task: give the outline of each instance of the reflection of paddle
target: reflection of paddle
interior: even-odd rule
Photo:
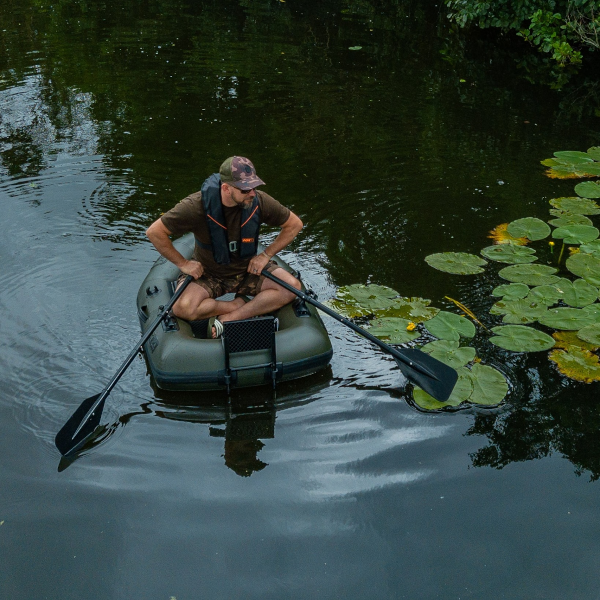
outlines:
[[[399,349],[389,346],[348,319],[343,317],[303,292],[298,290],[270,273],[266,269],[262,271],[262,275],[280,285],[306,302],[313,305],[323,312],[349,327],[393,356],[403,374],[413,383],[417,385],[437,400],[441,402],[446,401],[451,394],[458,377],[457,372],[450,367],[421,351],[416,349]]]
[[[189,274],[167,304],[149,327],[146,332],[101,393],[85,399],[79,407],[68,420],[57,434],[55,438],[55,445],[63,456],[69,455],[79,448],[94,431],[99,423],[106,398],[129,366],[171,309],[193,278]]]

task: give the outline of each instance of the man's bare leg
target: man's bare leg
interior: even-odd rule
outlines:
[[[186,289],[173,308],[174,316],[191,321],[205,319],[214,316],[229,314],[244,304],[243,298],[236,298],[230,301],[219,301],[209,297],[209,292],[201,286],[192,284],[186,288]]]

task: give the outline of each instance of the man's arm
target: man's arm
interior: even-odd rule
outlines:
[[[188,260],[176,250],[170,238],[171,233],[159,217],[146,231],[147,236],[161,255],[174,264],[185,274],[191,275],[196,279],[200,277],[203,273],[203,267],[201,263],[193,260]]]
[[[301,220],[295,213],[291,212],[285,223],[281,227],[281,231],[272,243],[267,247],[263,253],[252,258],[248,267],[248,272],[252,273],[256,272],[260,273],[267,264],[270,259],[276,254],[288,246],[295,238],[304,226]]]

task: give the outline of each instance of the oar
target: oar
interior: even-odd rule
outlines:
[[[288,284],[264,269],[261,274],[302,299],[350,328],[393,356],[403,374],[411,381],[440,402],[446,401],[451,394],[458,377],[457,373],[454,369],[418,349],[399,349],[389,346],[348,319],[343,317],[305,293]]]
[[[84,444],[86,440],[94,431],[99,423],[106,398],[153,333],[167,315],[177,300],[194,277],[188,275],[181,286],[177,290],[169,302],[161,311],[101,393],[85,399],[56,435],[55,440],[55,445],[63,456],[73,453]]]

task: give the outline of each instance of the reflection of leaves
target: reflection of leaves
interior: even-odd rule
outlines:
[[[600,364],[597,356],[589,351],[574,346],[566,350],[557,349],[550,352],[549,359],[556,363],[558,370],[569,378],[587,383],[600,380]]]
[[[552,348],[555,344],[555,340],[546,334],[533,328],[519,325],[508,325],[491,328],[495,336],[489,339],[491,343],[504,349],[516,352],[531,352],[544,351]]]
[[[493,240],[495,244],[509,244],[521,246],[528,244],[529,240],[524,237],[517,238],[510,235],[507,230],[508,224],[509,223],[505,223],[498,226],[489,232],[488,237]]]
[[[508,391],[508,385],[504,375],[494,368],[489,366],[475,363],[472,367],[471,371],[473,379],[473,392],[469,401],[475,404],[486,405],[496,405],[502,402]]]
[[[490,314],[500,315],[504,315],[503,322],[510,324],[522,324],[535,322],[545,315],[548,307],[544,304],[539,304],[528,299],[516,299],[512,300],[502,300],[495,303],[490,310]]]
[[[510,235],[517,238],[524,237],[532,241],[536,241],[546,238],[550,233],[550,228],[548,224],[541,220],[533,217],[528,217],[526,218],[518,219],[508,224],[507,230]]]
[[[471,338],[476,334],[475,326],[466,318],[456,314],[444,311],[440,311],[438,315],[424,324],[424,327],[434,336],[440,339],[451,340],[459,340],[460,337]]]
[[[427,256],[425,260],[431,267],[444,272],[463,275],[470,274],[475,274],[483,272],[481,266],[487,264],[486,261],[472,254],[459,252],[447,252],[445,253],[438,253]]]
[[[587,225],[569,225],[565,226],[559,227],[552,232],[552,237],[556,239],[563,239],[564,243],[569,244],[581,244],[595,240],[600,234],[599,230],[595,227]]]
[[[407,329],[410,323],[409,319],[397,318],[383,318],[374,320],[372,325],[369,329],[369,333],[380,339],[388,340],[390,344],[402,344],[416,339],[421,336],[419,332]]]
[[[534,249],[527,247],[507,244],[488,246],[481,250],[481,254],[486,258],[494,261],[512,264],[519,264],[532,263],[537,259]]]
[[[444,339],[431,342],[422,347],[421,350],[451,367],[457,369],[474,360],[476,352],[474,348],[470,347],[459,347],[459,342]]]
[[[514,265],[501,269],[498,273],[500,277],[514,283],[523,283],[531,286],[546,285],[557,282],[560,278],[555,276],[556,269],[546,265]]]

